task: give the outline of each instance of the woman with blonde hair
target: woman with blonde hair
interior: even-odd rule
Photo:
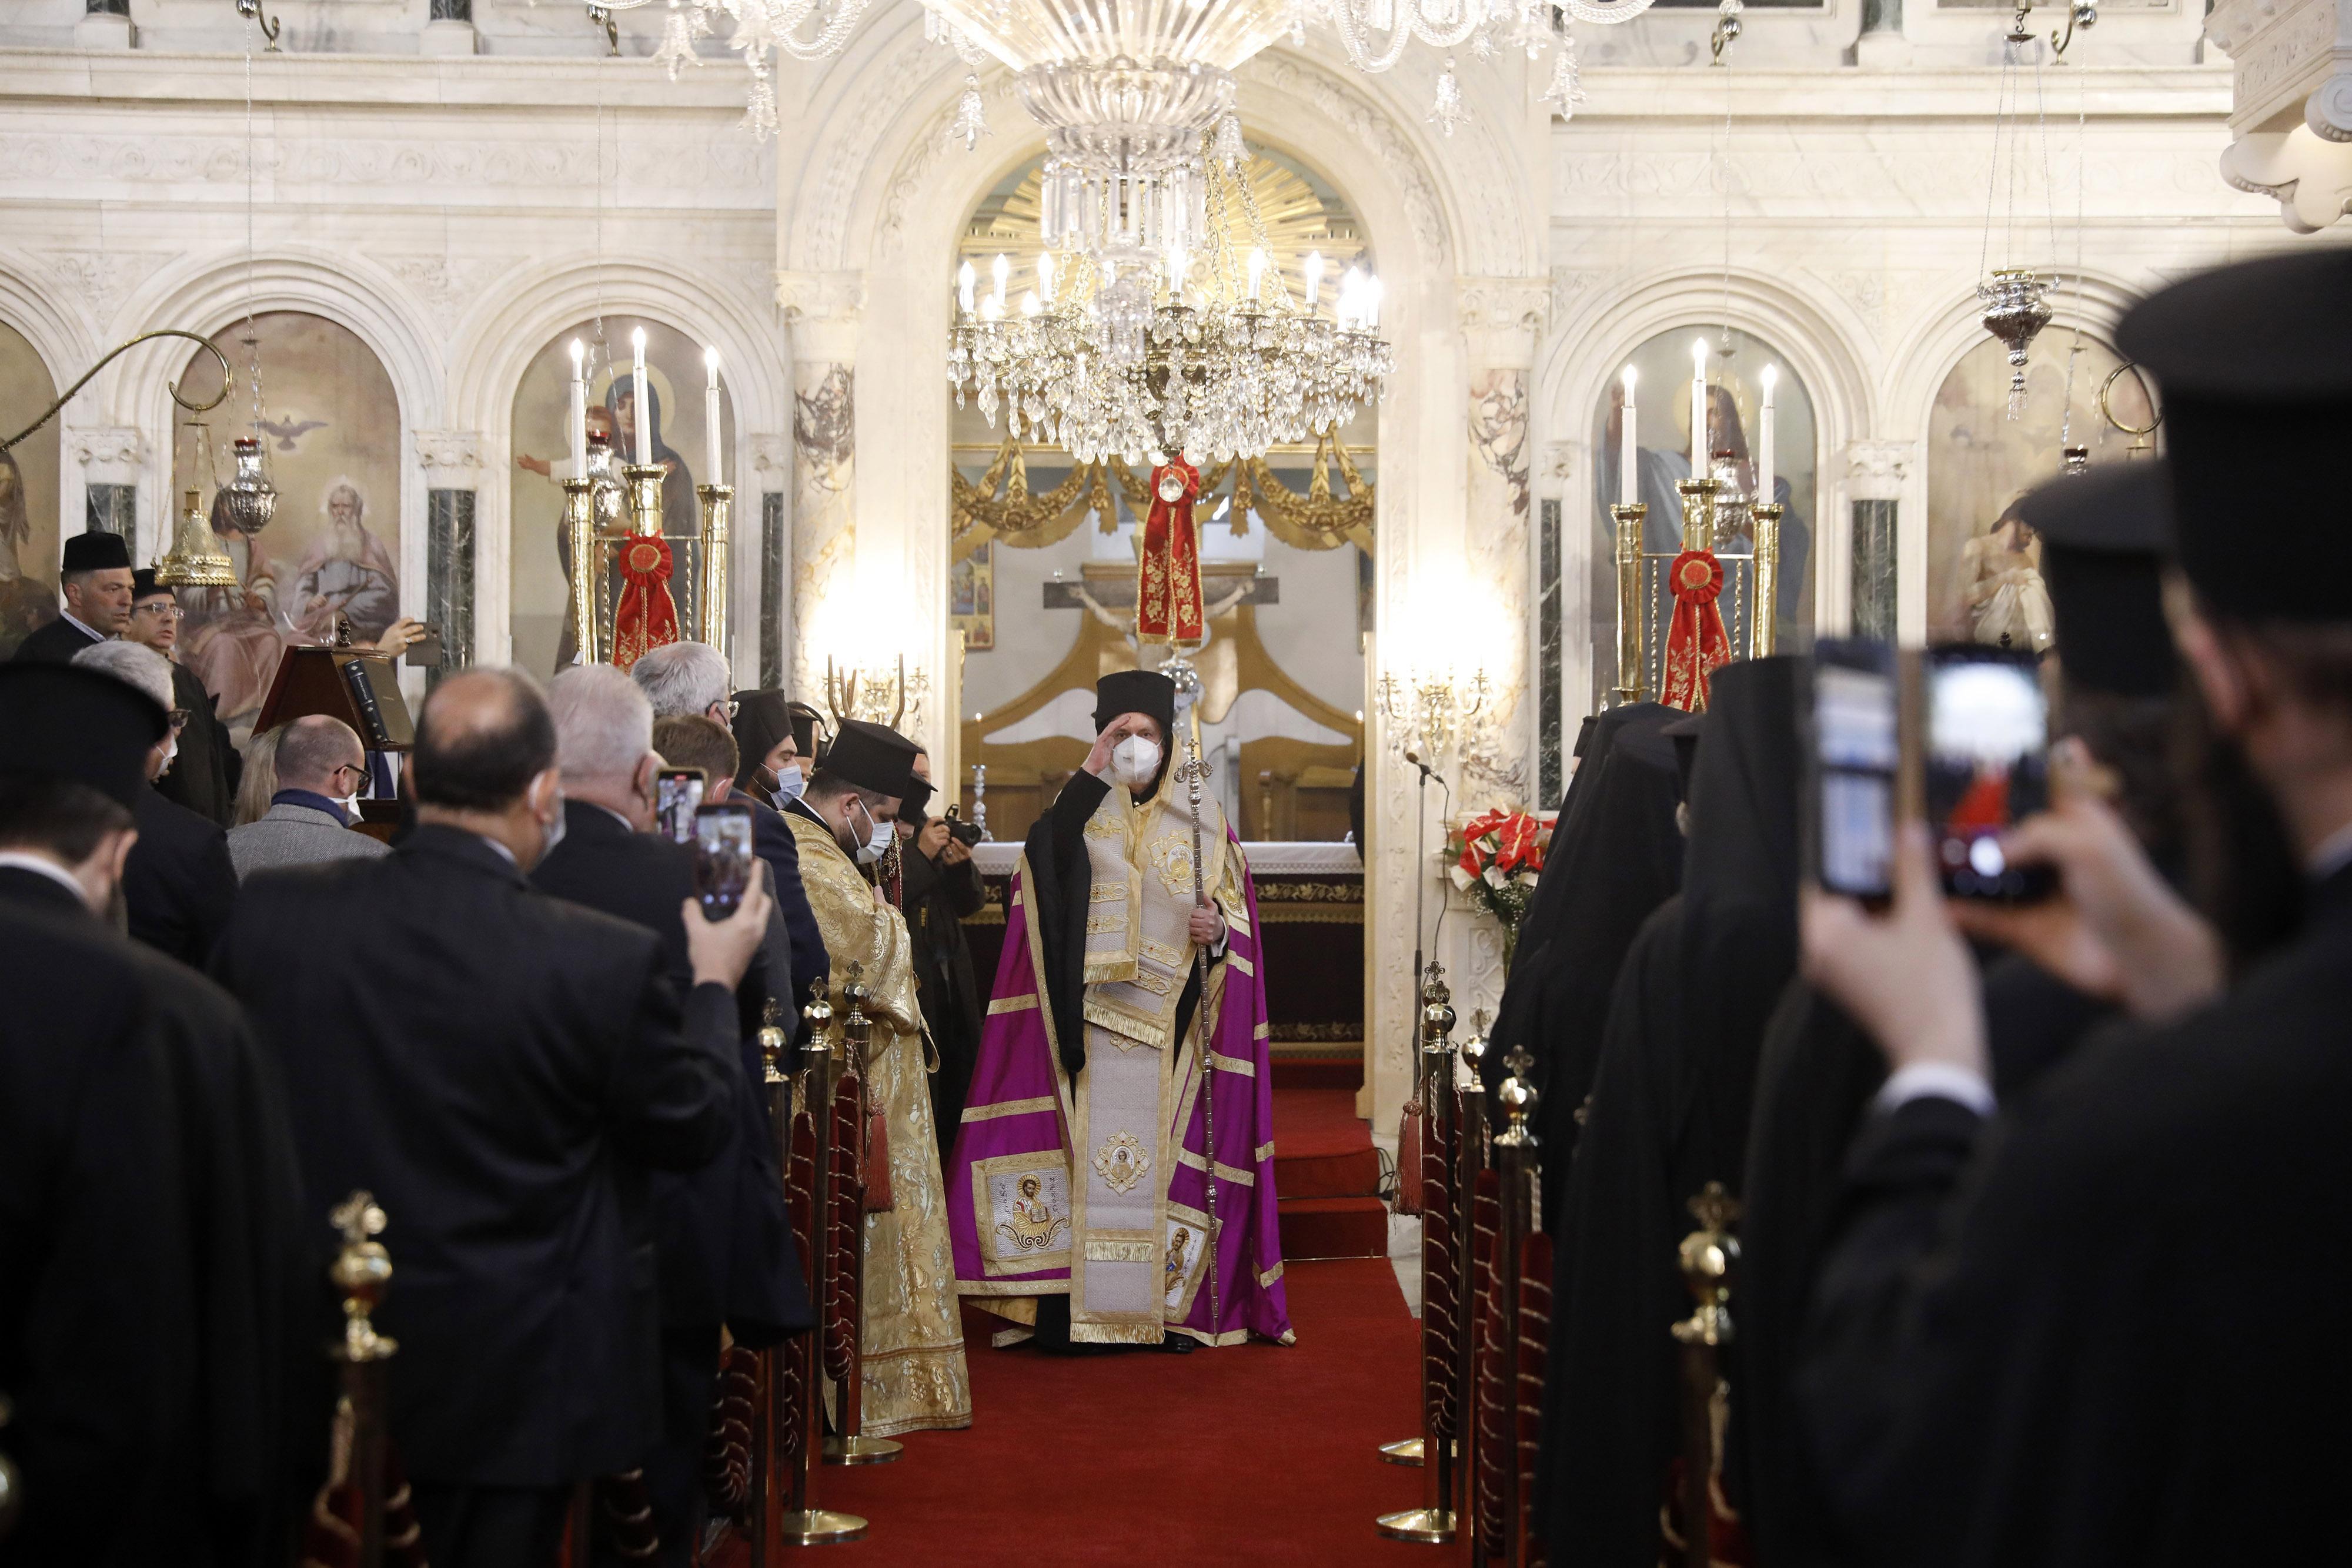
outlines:
[[[241,826],[259,820],[268,811],[278,787],[277,752],[286,727],[282,724],[252,736],[243,751],[243,768],[235,802],[232,826]]]

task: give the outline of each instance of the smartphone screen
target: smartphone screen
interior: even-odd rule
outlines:
[[[701,804],[706,788],[705,775],[700,768],[665,768],[656,775],[656,831],[680,844],[692,843],[695,837],[695,814]]]
[[[745,801],[698,806],[692,819],[696,892],[706,918],[716,921],[735,914],[750,885],[754,862],[752,810]]]
[[[1895,656],[1891,645],[1872,639],[1820,639],[1814,647],[1811,717],[1813,789],[1810,822],[1814,875],[1825,890],[1870,901],[1881,901],[1891,895],[1890,866],[1899,746]]]
[[[1927,815],[1945,889],[1951,896],[2017,902],[2044,896],[2052,882],[2047,869],[2009,865],[1999,841],[2004,831],[2047,804],[2047,706],[2033,655],[1967,644],[1932,649],[1926,655],[1925,787]]]

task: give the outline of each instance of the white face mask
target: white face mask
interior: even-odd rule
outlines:
[[[795,763],[775,769],[775,795],[780,801],[801,798],[805,789],[805,775],[801,767]]]
[[[1112,752],[1112,769],[1117,781],[1131,789],[1143,788],[1150,782],[1160,765],[1160,752],[1157,743],[1140,736],[1130,735],[1119,742]]]
[[[868,836],[855,851],[855,858],[860,865],[870,865],[879,862],[892,842],[895,831],[891,824],[877,821],[862,800],[856,800],[858,809],[866,813],[870,830]]]
[[[361,798],[356,790],[352,793],[337,800],[336,803],[350,821],[358,821],[362,815],[360,804]]]

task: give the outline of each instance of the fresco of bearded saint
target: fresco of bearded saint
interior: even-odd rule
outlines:
[[[354,643],[373,643],[398,617],[397,567],[383,543],[364,524],[365,499],[355,481],[339,476],[327,486],[320,507],[330,527],[295,568],[283,603],[293,622],[293,640],[322,643],[333,642],[338,614],[349,617]]]

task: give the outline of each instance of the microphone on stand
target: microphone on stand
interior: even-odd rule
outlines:
[[[1405,748],[1402,752],[1403,758],[1417,768],[1424,779],[1431,779],[1436,778],[1433,769],[1427,764],[1419,758],[1416,752],[1411,748]]]

